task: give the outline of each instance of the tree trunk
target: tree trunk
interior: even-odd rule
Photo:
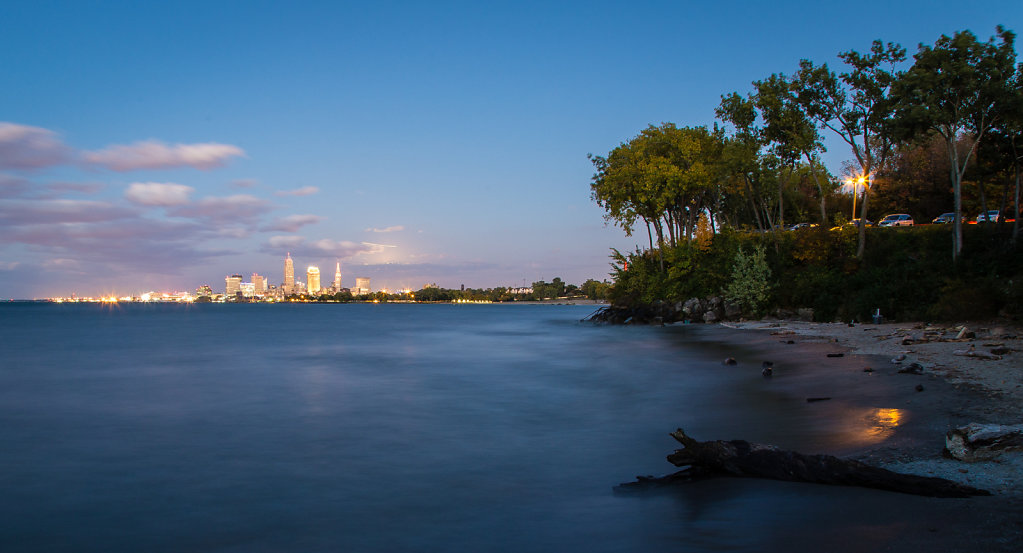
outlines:
[[[699,442],[686,435],[681,428],[671,434],[683,447],[668,456],[668,461],[677,466],[690,468],[663,479],[667,483],[699,477],[722,476],[754,477],[788,481],[864,487],[932,497],[966,497],[991,494],[986,491],[939,478],[902,474],[871,466],[858,461],[841,459],[828,455],[811,455],[779,449],[768,445],[751,443],[740,440]],[[635,486],[658,481],[641,478]]]
[[[827,227],[826,208],[826,199],[820,179],[812,156],[806,155],[812,176],[818,188],[820,201],[820,205],[821,227]]]
[[[861,260],[863,259],[865,250],[865,232],[867,217],[868,200],[870,184],[868,176],[866,184],[863,187],[863,194],[861,206],[860,222],[858,226],[858,237],[857,258]],[[869,175],[869,171],[865,171],[864,174]]]

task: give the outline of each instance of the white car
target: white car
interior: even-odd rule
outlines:
[[[881,220],[878,226],[881,227],[909,226],[913,226],[914,222],[911,216],[907,214],[891,214]]]
[[[974,221],[975,223],[990,222],[999,222],[1001,218],[999,210],[989,210],[985,212],[978,215]]]

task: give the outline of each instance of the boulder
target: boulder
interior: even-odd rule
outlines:
[[[703,313],[704,309],[702,305],[702,301],[698,298],[692,298],[683,303],[682,310],[684,314],[690,317]]]
[[[812,322],[814,319],[814,310],[811,308],[800,308],[796,310],[799,320],[808,322]]]
[[[719,316],[717,314],[714,310],[709,310],[704,313],[702,318],[704,322],[711,323],[715,322],[719,320]]]
[[[972,462],[993,459],[1009,451],[1023,450],[1023,425],[1005,425],[972,423],[952,430],[947,433],[945,451],[954,458],[968,462]]]
[[[729,301],[725,301],[723,304],[724,318],[728,320],[733,320],[739,317],[742,313],[741,306],[737,303]]]

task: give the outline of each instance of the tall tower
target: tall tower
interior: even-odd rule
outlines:
[[[288,253],[284,263],[284,276],[283,291],[286,296],[294,292],[294,268],[293,261],[290,257],[290,251]]]
[[[342,284],[341,286],[342,277],[339,260],[337,262],[335,276],[334,274],[333,288],[336,293],[341,290]]]
[[[310,295],[314,295],[320,293],[320,273],[318,267],[313,266],[309,266],[307,270],[307,290]]]

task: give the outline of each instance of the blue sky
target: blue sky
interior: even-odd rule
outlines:
[[[291,251],[298,271],[315,264],[328,276],[340,258],[346,287],[358,276],[371,276],[374,288],[418,288],[429,281],[448,287],[503,287],[558,277],[572,283],[607,277],[609,248],[630,249],[642,241],[604,223],[601,210],[589,200],[590,153],[604,154],[649,124],[710,125],[720,96],[776,72],[792,73],[801,57],[835,65],[837,51],[868,48],[874,38],[899,42],[914,52],[917,44],[966,28],[987,39],[999,23],[1023,33],[1023,2],[973,2],[536,2],[3,2],[0,19],[0,297],[23,298],[193,289],[205,282],[220,290],[228,273],[263,274],[280,283],[285,252]],[[826,161],[835,173],[850,154],[832,139]]]

